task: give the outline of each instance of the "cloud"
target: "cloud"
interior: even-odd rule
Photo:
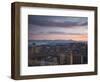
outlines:
[[[72,28],[68,27],[70,28],[58,27],[51,27],[53,28],[45,26],[41,26],[29,24],[28,32],[32,34],[87,34],[87,30],[88,31],[86,26],[77,26],[73,28],[72,26]]]
[[[74,40],[78,39],[76,40],[81,39],[83,39],[83,36],[84,36],[84,40],[87,39],[87,35],[88,31],[87,33],[88,29],[87,31],[88,27],[87,29],[88,25],[88,18],[86,17],[69,17],[65,16],[67,17],[61,16],[63,17],[59,16],[43,16],[29,15],[28,22],[28,33],[29,39],[60,39],[58,38],[63,39],[76,39]],[[81,35],[82,37],[80,37]]]
[[[65,27],[66,28],[76,26],[87,26],[88,22],[87,20],[89,19],[86,17],[76,17],[62,16],[43,16],[39,15],[41,16],[37,15],[29,15],[28,18],[28,23],[31,24],[40,26],[44,26],[47,27],[45,26],[49,27],[48,26],[52,28],[53,27]]]

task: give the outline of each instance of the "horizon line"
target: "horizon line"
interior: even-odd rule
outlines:
[[[33,40],[51,40],[49,39],[30,39]],[[74,40],[70,39],[68,40],[75,41],[88,41],[86,40]],[[53,39],[56,40],[65,40],[63,39]],[[66,39],[65,41],[67,41]]]

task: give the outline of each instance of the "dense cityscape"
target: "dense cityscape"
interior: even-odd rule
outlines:
[[[37,43],[33,41],[31,45],[31,47],[29,44],[28,51],[28,66],[41,66],[56,65],[65,65],[80,64],[86,64],[88,63],[87,48],[87,42],[76,42],[72,41],[63,43],[60,42],[62,41],[57,41],[53,42],[54,44],[49,43],[45,44],[38,45]]]

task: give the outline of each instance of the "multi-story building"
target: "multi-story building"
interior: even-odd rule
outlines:
[[[88,63],[87,58],[88,60],[87,53],[87,44],[85,43],[72,43],[69,45],[52,45],[54,46],[50,45],[39,45],[33,44],[32,49],[30,49],[30,52],[32,52],[31,55],[31,57],[29,57],[30,59],[33,58],[32,61],[34,62],[33,65],[41,65],[39,66],[44,65],[62,65],[77,64],[84,64]]]

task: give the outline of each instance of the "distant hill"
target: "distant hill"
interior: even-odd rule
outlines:
[[[37,45],[67,45],[69,43],[84,43],[86,41],[80,41],[68,40],[29,40],[28,45],[31,46],[32,46],[33,42],[34,43]]]

